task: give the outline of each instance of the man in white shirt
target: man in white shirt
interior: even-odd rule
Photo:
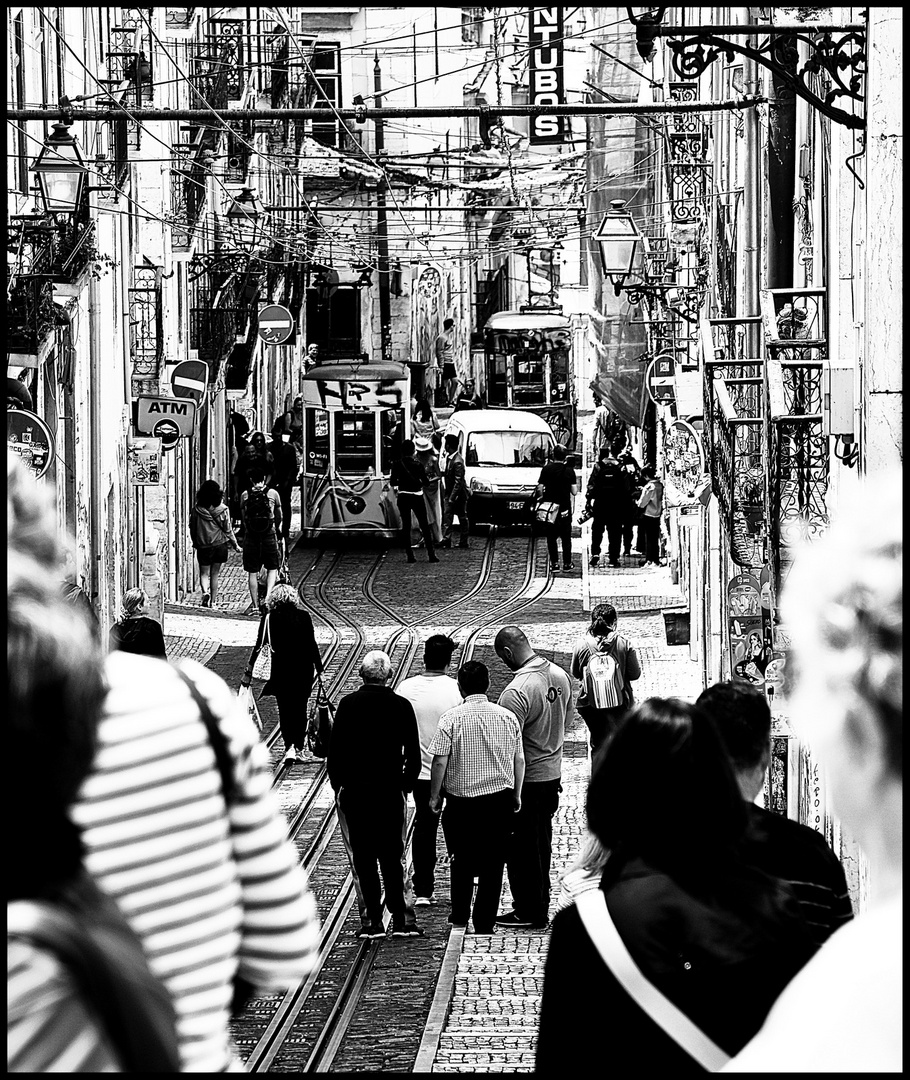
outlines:
[[[397,693],[411,702],[417,721],[422,761],[421,773],[414,787],[415,820],[412,845],[413,861],[413,881],[416,905],[423,906],[437,903],[434,896],[437,829],[440,817],[429,810],[432,756],[428,749],[436,733],[441,714],[463,703],[457,681],[446,674],[456,643],[445,635],[437,634],[428,638],[424,647],[424,673],[402,681],[396,688]]]
[[[497,917],[496,925],[513,928],[543,929],[548,923],[552,834],[552,818],[558,808],[563,744],[566,725],[572,709],[572,685],[570,677],[560,667],[535,653],[522,630],[515,625],[500,629],[494,641],[494,650],[515,676],[499,697],[499,704],[516,715],[521,726],[526,767],[521,809],[516,816],[507,859],[508,875],[514,910]]]

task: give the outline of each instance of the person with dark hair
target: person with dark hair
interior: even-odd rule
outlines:
[[[131,588],[124,594],[121,602],[120,617],[109,630],[109,647],[111,651],[119,650],[125,652],[167,659],[166,648],[161,624],[149,616],[148,596],[142,588]]]
[[[281,415],[273,426],[272,435],[274,441],[276,436],[287,436],[299,464],[299,455],[302,455],[303,433],[303,396],[299,393],[293,399],[291,408]]]
[[[466,928],[471,917],[475,934],[492,935],[501,892],[508,837],[515,814],[521,810],[521,796],[525,769],[521,733],[517,717],[507,709],[488,700],[489,674],[485,664],[470,660],[458,670],[458,685],[465,702],[444,713],[429,748],[432,758],[429,808],[439,814],[444,789],[445,793],[446,836],[451,846],[451,911],[448,919],[454,928]]]
[[[288,441],[293,437],[284,431],[277,422],[272,431],[272,440],[268,447],[274,461],[274,468],[270,485],[278,492],[282,513],[281,532],[286,554],[289,542],[292,512],[291,503],[292,491],[298,475],[298,457],[293,445]]]
[[[444,445],[446,460],[443,482],[445,493],[445,500],[443,516],[443,538],[439,547],[451,548],[452,544],[451,536],[454,516],[459,516],[460,538],[459,547],[468,548],[470,527],[467,515],[467,490],[464,458],[459,448],[459,436],[454,433],[447,433],[444,438]]]
[[[474,378],[467,378],[462,389],[456,395],[453,402],[453,412],[468,410],[483,409],[483,399],[477,392]]]
[[[266,612],[261,621],[254,650],[258,651],[267,633],[272,652],[271,673],[259,696],[274,696],[277,704],[280,730],[285,747],[285,761],[289,763],[303,761],[307,726],[307,705],[317,673],[321,674],[323,667],[311,617],[305,608],[297,590],[290,585],[276,584],[265,603]]]
[[[574,499],[578,491],[577,477],[574,468],[566,462],[567,452],[565,445],[557,444],[553,449],[551,461],[542,467],[535,494],[537,499],[553,502],[559,504],[559,514],[555,521],[547,526],[547,541],[551,572],[556,574],[559,570],[557,540],[561,541],[563,557],[562,571],[572,571],[571,533]]]
[[[455,362],[454,345],[454,319],[446,318],[443,322],[443,329],[436,339],[435,350],[436,370],[440,373],[445,394],[446,404],[453,405],[455,401],[455,392],[457,384],[457,370]]]
[[[221,566],[227,561],[227,551],[229,543],[238,553],[242,549],[234,533],[229,510],[223,499],[223,493],[215,480],[209,478],[200,487],[190,517],[190,534],[199,564],[203,607],[216,607],[218,598],[218,580]]]
[[[416,562],[411,546],[411,517],[412,513],[421,530],[428,555],[428,561],[432,563],[439,562],[434,546],[434,541],[428,520],[424,492],[429,482],[424,466],[415,458],[415,443],[407,438],[402,444],[400,457],[393,462],[390,477],[390,483],[397,498],[400,517],[402,542],[407,554],[407,563]]]
[[[598,890],[587,891],[554,917],[545,971],[536,1055],[536,1072],[585,1075],[604,1070],[604,1044],[598,1034],[608,1016],[611,1034],[608,1051],[611,1065],[619,1071],[671,1076],[695,1072],[700,1066],[624,988],[588,933],[589,919],[610,920],[640,973],[726,1054],[735,1054],[758,1029],[778,993],[816,950],[799,908],[784,884],[744,862],[737,847],[747,827],[747,812],[725,751],[711,719],[694,706],[675,699],[650,698],[635,709],[619,727],[593,773],[587,796],[587,824],[609,853]],[[587,1033],[576,1039],[566,1039],[567,1029]]]
[[[617,458],[627,478],[629,493],[625,505],[622,528],[622,540],[623,554],[627,557],[632,556],[633,528],[640,518],[637,503],[642,491],[642,470],[640,464],[633,455],[631,445],[627,444],[620,447]]]
[[[703,691],[695,704],[712,718],[729,755],[749,819],[749,829],[740,848],[745,859],[766,873],[788,882],[794,895],[802,906],[805,920],[819,945],[853,917],[847,884],[842,866],[822,834],[807,826],[755,805],[754,801],[762,789],[771,758],[771,713],[765,694],[743,682],[719,682]]]
[[[239,455],[235,469],[241,500],[243,494],[249,491],[253,485],[251,474],[253,469],[260,469],[266,478],[267,484],[271,488],[271,480],[275,466],[274,458],[268,448],[265,436],[261,431],[252,431],[249,436],[247,445]]]
[[[281,560],[278,538],[282,521],[282,514],[280,501],[277,491],[268,487],[266,472],[260,465],[253,465],[248,473],[252,485],[249,491],[244,491],[241,497],[241,515],[244,527],[243,550],[243,568],[248,574],[248,581],[251,603],[245,614],[254,614],[259,608],[259,572],[263,567],[267,570],[266,601],[275,585]]]
[[[640,525],[645,547],[643,566],[660,566],[660,524],[663,511],[663,481],[657,477],[655,468],[649,467],[643,470],[643,476],[646,482],[637,504],[638,508],[641,512]]]
[[[596,752],[609,740],[634,702],[631,683],[641,677],[641,669],[636,650],[629,640],[617,631],[618,616],[614,606],[607,602],[593,607],[588,633],[574,647],[571,664],[571,675],[583,684],[575,706],[589,728],[592,762]]]
[[[630,490],[629,479],[617,457],[623,445],[617,441],[610,447],[602,448],[599,459],[590,475],[586,491],[586,499],[593,512],[590,567],[595,569],[599,564],[602,538],[606,529],[608,537],[608,559],[611,567],[618,567],[622,540],[622,529],[627,516]]]
[[[420,775],[415,782],[413,793],[415,812],[412,848],[413,864],[413,881],[417,906],[434,905],[436,846],[439,816],[429,809],[432,756],[428,751],[443,713],[461,704],[462,699],[457,682],[446,673],[457,645],[452,639],[442,634],[433,634],[426,640],[424,648],[424,673],[403,680],[396,688],[397,693],[411,702],[417,721],[422,762]]]
[[[507,854],[508,874],[514,909],[498,917],[497,924],[513,928],[543,928],[548,922],[552,836],[552,819],[558,809],[563,747],[566,727],[572,711],[572,686],[570,678],[558,665],[536,654],[523,631],[518,626],[505,626],[497,634],[493,644],[496,654],[514,675],[500,696],[499,704],[516,715],[521,728],[526,767],[522,806],[515,823]]]
[[[825,787],[831,810],[868,859],[868,895],[865,909],[834,933],[783,991],[754,1040],[726,1067],[729,1072],[767,1073],[776,1071],[867,1074],[902,1071],[903,1061],[902,745],[903,741],[903,557],[902,475],[897,469],[866,477],[856,493],[839,501],[838,514],[829,530],[798,551],[783,590],[781,613],[792,639],[796,673],[788,703],[791,722],[825,772]]]

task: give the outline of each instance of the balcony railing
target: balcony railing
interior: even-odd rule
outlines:
[[[135,378],[155,378],[159,376],[162,351],[162,309],[161,268],[142,265],[133,268],[132,283],[129,289],[129,314],[132,373]]]
[[[18,276],[8,294],[6,309],[6,349],[8,354],[40,355],[54,331],[55,318],[52,283],[48,277]]]
[[[185,252],[192,249],[195,233],[205,206],[207,191],[207,173],[201,164],[194,163],[186,168],[173,170],[172,179],[172,212],[173,218],[172,241],[172,250],[179,252]]]
[[[212,309],[208,308],[191,308],[190,333],[189,348],[196,349],[200,360],[217,365],[233,350],[239,331],[242,332],[249,314],[248,308],[242,307]]]
[[[824,436],[822,417],[822,364],[827,355],[826,289],[802,289],[798,290],[768,290],[762,294],[762,308],[769,359],[767,367],[771,454],[770,526],[776,583],[778,590],[786,576],[796,545],[824,533],[829,523],[826,500],[829,477],[828,439]]]

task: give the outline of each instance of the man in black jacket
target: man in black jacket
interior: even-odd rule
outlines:
[[[608,536],[608,560],[611,567],[618,567],[624,525],[629,514],[629,507],[631,486],[629,475],[617,457],[621,447],[617,441],[612,447],[602,449],[589,479],[586,494],[587,501],[593,511],[590,566],[595,569],[599,564],[602,541],[605,529]]]
[[[696,705],[712,717],[732,763],[743,798],[748,802],[749,828],[741,850],[746,861],[761,870],[788,883],[803,912],[804,919],[816,943],[820,945],[837,929],[854,918],[843,868],[823,836],[812,828],[755,805],[753,801],[761,790],[771,758],[771,713],[764,693],[746,683],[722,682],[705,689],[697,700]]]
[[[393,670],[387,654],[379,650],[366,653],[359,670],[364,686],[340,700],[334,722],[327,764],[329,777],[347,825],[352,870],[359,881],[368,921],[358,936],[374,939],[385,935],[382,923],[382,897],[377,862],[385,891],[385,904],[392,916],[391,931],[393,937],[422,936],[415,917],[414,898],[405,863],[406,794],[412,791],[422,766],[417,722],[411,703],[387,686]]]
[[[274,459],[274,469],[271,486],[279,495],[282,514],[281,535],[285,543],[285,555],[289,541],[291,522],[291,496],[298,472],[297,455],[290,441],[290,436],[285,433],[280,420],[273,426],[272,437],[269,449]]]

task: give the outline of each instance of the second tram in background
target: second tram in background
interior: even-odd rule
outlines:
[[[303,537],[324,539],[333,534],[344,535],[361,534],[391,538],[400,527],[400,518],[389,482],[392,461],[410,425],[409,413],[410,379],[406,366],[391,362],[375,362],[353,359],[332,361],[313,366],[302,378],[303,418],[303,465],[301,477],[301,520]]]
[[[557,441],[572,451],[575,447],[577,416],[577,406],[572,359],[572,333],[570,319],[553,311],[500,311],[489,318],[484,329],[486,376],[486,401],[489,408],[515,408],[539,414],[548,423]]]

